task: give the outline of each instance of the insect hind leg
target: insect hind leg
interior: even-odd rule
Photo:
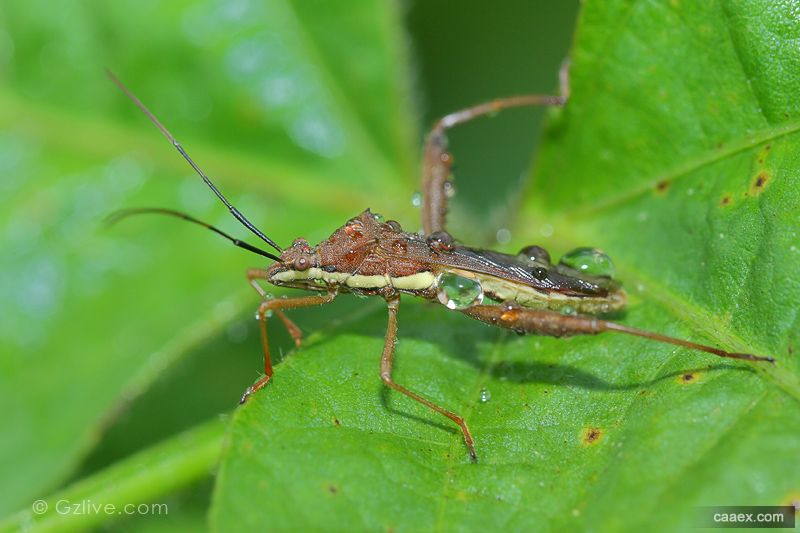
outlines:
[[[488,305],[476,305],[463,310],[464,314],[487,323],[522,333],[529,333],[559,337],[578,335],[591,335],[607,332],[616,332],[709,353],[720,357],[753,361],[775,363],[773,358],[745,353],[731,352],[681,339],[631,327],[590,316],[572,315],[565,315],[554,311],[525,308],[513,303]]]
[[[566,102],[569,93],[568,82],[568,63],[564,62],[560,72],[561,96],[545,95],[527,95],[498,99],[454,112],[443,117],[436,122],[429,133],[424,147],[421,190],[422,194],[422,226],[426,235],[439,231],[446,231],[445,226],[448,200],[452,193],[451,170],[453,158],[449,152],[446,130],[479,117],[488,115],[510,108],[526,106],[563,106]]]

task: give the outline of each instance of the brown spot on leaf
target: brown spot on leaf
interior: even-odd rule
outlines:
[[[723,206],[729,205],[731,202],[731,196],[728,194],[727,194],[720,200],[720,204]]]
[[[584,445],[592,445],[598,442],[602,438],[603,434],[603,430],[599,428],[595,427],[589,427],[583,429],[582,434],[582,441]]]
[[[665,193],[670,187],[672,183],[668,180],[661,180],[656,184],[656,188],[657,192],[661,193]]]
[[[334,426],[341,426],[341,422],[336,418],[334,418],[333,421]]]
[[[749,196],[756,196],[760,194],[767,186],[770,180],[770,174],[767,172],[762,170],[755,176],[751,185],[749,192]]]
[[[697,372],[685,372],[678,376],[675,381],[676,381],[682,385],[690,385],[693,383],[697,383],[700,379],[700,374]]]
[[[338,491],[338,487],[332,484],[328,486],[328,491],[332,494],[336,494]]]

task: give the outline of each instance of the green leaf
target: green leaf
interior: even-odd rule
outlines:
[[[4,81],[0,94],[0,143],[2,248],[0,290],[0,379],[3,441],[0,445],[0,511],[22,506],[63,482],[125,405],[170,367],[220,332],[257,299],[242,277],[246,267],[263,263],[198,230],[172,220],[143,217],[104,229],[102,219],[116,208],[157,205],[185,210],[240,237],[245,234],[162,136],[102,74],[108,65],[152,108],[236,205],[275,240],[284,245],[304,230],[312,241],[368,206],[401,216],[411,210],[409,177],[414,176],[413,122],[409,119],[405,51],[397,37],[397,14],[392,6],[363,2],[354,18],[344,7],[327,6],[320,18],[291,2],[223,3],[97,2],[53,16],[50,2],[4,2],[0,9],[0,58]],[[331,27],[351,35],[344,50],[332,45]],[[257,364],[256,343],[238,350]]]
[[[224,430],[224,420],[213,420],[117,463],[109,468],[69,486],[48,498],[41,498],[23,510],[0,522],[0,531],[32,530],[49,531],[87,529],[111,518],[135,518],[138,513],[159,524],[149,523],[151,530],[166,523],[174,527],[184,521],[194,518],[172,502],[163,501],[169,495],[208,474],[209,467],[216,462],[221,448]],[[152,505],[146,505],[157,497],[162,499]]]
[[[380,301],[339,300],[318,310],[294,313],[305,327],[309,314],[334,318],[276,367],[275,380],[232,417],[211,513],[213,527],[424,529],[687,528],[695,505],[789,503],[798,499],[799,406],[797,233],[798,105],[798,23],[788,7],[767,2],[635,3],[619,1],[588,4],[581,18],[573,59],[571,103],[552,115],[543,152],[512,231],[515,247],[540,241],[558,254],[578,245],[602,246],[614,257],[632,301],[623,323],[727,348],[776,356],[777,366],[755,366],[610,334],[569,339],[517,337],[433,305],[403,300],[394,379],[465,417],[475,434],[480,463],[470,463],[459,431],[447,420],[383,386],[377,375],[387,315]],[[53,15],[51,2],[5,1],[0,8],[0,189],[2,193],[0,277],[0,377],[3,443],[0,447],[0,509],[25,508],[0,527],[31,524],[30,501],[61,485],[129,401],[180,362],[195,363],[198,345],[216,348],[223,359],[258,361],[257,341],[225,341],[256,299],[239,275],[253,259],[174,221],[143,219],[100,230],[101,217],[117,207],[155,205],[181,208],[239,235],[244,234],[146,120],[101,75],[108,65],[148,103],[238,206],[282,245],[304,230],[315,241],[367,205],[416,228],[408,202],[417,175],[404,46],[395,5],[378,2],[95,2]],[[212,423],[61,490],[51,497],[122,503],[153,501],[205,475],[219,445],[219,423]],[[182,409],[195,421],[198,407],[178,388],[155,418]],[[40,525],[61,528],[85,526],[114,517],[48,517]],[[288,346],[273,335],[275,352]]]
[[[465,417],[474,433],[481,462],[471,465],[460,433],[445,419],[381,385],[377,375],[386,311],[375,309],[313,336],[278,367],[272,383],[235,414],[215,494],[211,523],[219,528],[232,523],[255,527],[324,529],[336,524],[352,529],[391,530],[596,528],[602,530],[656,526],[670,531],[692,526],[692,508],[699,505],[778,505],[796,501],[799,490],[800,369],[795,352],[798,341],[798,206],[800,52],[793,46],[800,29],[790,7],[767,2],[637,3],[621,2],[589,3],[583,12],[573,57],[570,103],[553,117],[532,186],[512,234],[524,245],[537,239],[562,252],[575,245],[600,245],[614,256],[633,301],[623,323],[731,349],[775,356],[777,365],[751,365],[614,334],[565,340],[507,335],[435,306],[403,302],[394,380]]]

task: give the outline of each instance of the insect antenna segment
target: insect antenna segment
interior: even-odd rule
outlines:
[[[213,226],[189,215],[175,210],[163,208],[132,208],[119,210],[109,215],[106,219],[106,225],[112,225],[127,217],[143,214],[158,214],[176,217],[204,227],[214,232],[230,241],[236,246],[265,257],[272,259],[276,261],[280,261],[279,257],[271,253],[240,240]]]
[[[234,217],[249,230],[261,239],[279,252],[283,252],[282,248],[280,247],[262,232],[242,214],[239,210],[234,207],[190,157],[181,145],[167,129],[143,103],[113,74],[110,70],[106,69],[106,73],[111,80],[150,120],[173,145],[194,170],[203,180],[206,184],[225,205]]]

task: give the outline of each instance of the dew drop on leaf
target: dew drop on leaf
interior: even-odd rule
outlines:
[[[486,403],[490,401],[491,399],[491,392],[486,388],[482,388],[479,394],[479,398],[482,403]]]

